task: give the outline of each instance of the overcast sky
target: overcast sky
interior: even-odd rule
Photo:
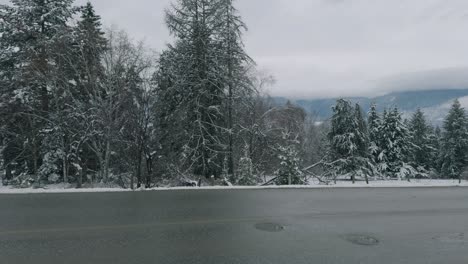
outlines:
[[[236,4],[249,28],[245,36],[245,43],[248,52],[256,61],[261,69],[265,69],[275,76],[277,83],[269,92],[274,95],[301,98],[312,98],[342,96],[370,96],[392,91],[412,89],[447,88],[468,88],[468,0],[237,0]],[[152,48],[162,50],[170,38],[164,24],[164,9],[169,6],[170,0],[94,0],[93,2],[106,25],[115,24],[129,32],[136,39],[145,39]]]

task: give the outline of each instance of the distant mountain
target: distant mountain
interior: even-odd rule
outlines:
[[[366,112],[372,103],[376,103],[379,110],[396,106],[408,117],[412,113],[419,108],[423,110],[430,121],[436,125],[440,125],[448,111],[451,104],[455,99],[459,98],[463,106],[468,107],[468,89],[460,90],[456,89],[450,90],[435,90],[415,91],[395,92],[382,96],[372,98],[360,97],[350,97],[344,98],[354,103],[359,103]],[[331,99],[295,100],[290,100],[311,114],[314,114],[318,120],[326,120],[331,116],[332,112],[331,108],[335,103],[338,98]],[[276,97],[275,100],[279,105],[284,103],[289,99],[281,97]]]

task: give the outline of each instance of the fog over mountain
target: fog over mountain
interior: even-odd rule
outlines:
[[[404,113],[404,117],[408,117],[419,108],[424,112],[429,121],[435,125],[441,125],[452,104],[455,99],[459,99],[463,107],[468,107],[468,89],[440,89],[438,90],[402,91],[390,93],[385,95],[374,97],[344,97],[354,103],[360,103],[363,107],[364,111],[367,111],[372,103],[377,104],[378,110],[382,111],[396,106]],[[275,97],[277,104],[283,104],[289,100],[298,105],[311,114],[319,121],[327,120],[332,115],[332,106],[335,105],[337,98],[306,100],[308,99],[290,99],[283,97]]]

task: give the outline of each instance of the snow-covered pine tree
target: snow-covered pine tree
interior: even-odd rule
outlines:
[[[333,108],[333,115],[330,124],[331,127],[328,135],[329,145],[329,150],[327,154],[330,165],[330,170],[333,171],[332,175],[344,175],[351,176],[353,182],[355,181],[352,163],[349,159],[351,159],[356,151],[357,147],[354,142],[354,135],[356,127],[354,120],[354,110],[350,102],[342,99],[338,100]]]
[[[252,160],[250,156],[249,150],[250,148],[247,144],[244,148],[244,153],[243,157],[240,158],[238,166],[236,178],[238,179],[236,183],[239,185],[250,186],[252,186],[257,184],[257,180],[255,176],[254,171]]]
[[[0,118],[0,137],[2,141],[2,148],[0,153],[2,156],[3,164],[2,168],[6,169],[2,180],[6,183],[14,177],[12,171],[15,171],[13,164],[19,164],[14,160],[21,157],[23,142],[26,142],[25,135],[20,135],[16,132],[22,128],[16,124],[23,121],[14,114],[20,105],[12,100],[15,96],[16,86],[12,80],[16,77],[15,65],[19,63],[19,59],[16,55],[17,50],[15,48],[14,42],[10,35],[12,34],[11,29],[5,23],[13,18],[14,8],[4,5],[0,5],[0,92]]]
[[[17,78],[15,78],[17,89],[16,93],[24,95],[22,99],[29,100],[30,104],[36,99],[38,105],[37,110],[39,110],[43,116],[46,116],[50,106],[50,90],[54,86],[54,82],[57,78],[58,62],[64,54],[63,44],[70,35],[70,28],[67,23],[72,17],[75,10],[72,7],[73,0],[41,1],[31,0],[11,0],[12,6],[2,8],[5,13],[3,19],[1,48],[7,50],[14,51],[9,54],[15,56],[18,62],[12,70],[15,74]]]
[[[223,166],[224,156],[228,156],[228,165],[230,174],[234,173],[233,157],[236,123],[236,112],[233,106],[239,98],[253,91],[246,77],[246,68],[251,62],[250,58],[245,53],[241,37],[245,27],[233,6],[232,1],[226,0],[178,0],[166,14],[166,23],[171,33],[175,38],[175,45],[170,45],[164,55],[164,66],[159,68],[165,70],[164,76],[159,73],[158,77],[164,79],[164,84],[169,87],[158,87],[159,93],[170,99],[166,104],[175,104],[179,107],[168,106],[176,111],[168,113],[162,118],[164,122],[173,117],[183,124],[183,136],[179,138],[179,142],[183,142],[182,163],[194,173],[205,177],[220,176]],[[170,74],[166,69],[171,69]]]
[[[75,66],[75,81],[77,84],[74,93],[75,100],[89,101],[91,96],[104,96],[100,87],[104,71],[102,63],[103,54],[109,44],[102,29],[101,19],[99,15],[97,15],[92,4],[89,1],[86,5],[80,8],[81,15],[76,27],[74,29],[74,54],[74,58],[73,62]]]
[[[418,171],[422,176],[426,175],[428,171],[432,170],[433,160],[435,158],[433,155],[435,147],[432,145],[434,141],[431,141],[432,127],[428,125],[424,114],[421,110],[422,109],[418,109],[413,115],[409,123],[409,129],[411,137],[410,140],[412,148],[411,159],[411,163]]]
[[[8,129],[12,131],[18,130],[21,135],[16,135],[12,143],[22,147],[22,154],[18,159],[26,160],[29,173],[38,176],[39,168],[47,151],[41,151],[44,137],[49,130],[47,126],[57,122],[53,114],[57,111],[57,107],[62,100],[66,71],[64,67],[65,58],[68,54],[70,45],[71,29],[67,22],[71,19],[75,10],[72,6],[72,0],[43,1],[27,0],[11,0],[11,6],[1,5],[0,10],[2,16],[0,30],[0,49],[7,52],[2,52],[2,66],[7,66],[1,70],[9,76],[9,82],[5,83],[6,89],[5,93],[10,98],[7,103],[9,109],[14,109],[14,114],[9,116],[9,123],[15,126]]]
[[[290,132],[283,131],[282,136],[283,141],[276,146],[275,151],[279,160],[279,167],[275,174],[276,178],[275,183],[278,185],[300,185],[306,183],[306,179],[304,178],[304,174],[301,169],[302,161],[299,150],[300,146],[300,141],[294,136]]]
[[[441,159],[442,141],[443,137],[442,132],[440,126],[436,126],[433,130],[430,137],[431,144],[434,148],[431,154],[432,158],[432,160],[431,165],[434,171],[433,172],[437,174],[440,174],[441,170]]]
[[[357,176],[364,176],[368,181],[368,176],[371,172],[370,167],[371,161],[368,154],[368,140],[367,130],[360,106],[356,105],[354,108],[348,100],[339,99],[333,109],[333,115],[331,119],[331,128],[328,135],[329,145],[329,150],[327,154],[327,165],[331,171],[330,175],[345,175],[350,177],[354,184]]]
[[[357,154],[356,161],[357,165],[356,176],[363,177],[366,181],[367,184],[369,184],[369,176],[376,173],[375,164],[369,151],[369,147],[370,141],[368,128],[360,105],[356,103],[354,111],[355,112],[356,132],[356,136],[355,140],[357,148],[356,153]]]
[[[381,153],[380,142],[381,144],[380,134],[381,118],[377,110],[377,105],[373,102],[368,113],[368,119],[367,126],[368,124],[369,146],[369,152],[372,163],[377,166],[374,172],[374,176],[377,176],[377,174],[380,174],[379,166],[380,162],[379,157]]]
[[[103,68],[101,63],[102,55],[107,45],[107,41],[101,28],[100,17],[95,13],[93,5],[89,2],[84,6],[76,9],[81,15],[76,27],[67,29],[66,35],[61,37],[67,40],[58,59],[60,67],[60,81],[56,83],[58,87],[51,95],[51,105],[54,109],[49,116],[49,123],[45,131],[49,131],[49,134],[45,134],[45,142],[51,143],[43,146],[41,150],[45,158],[41,168],[42,174],[51,169],[42,169],[42,167],[48,168],[59,167],[62,172],[64,182],[68,182],[69,170],[76,172],[76,168],[86,167],[83,161],[87,159],[92,159],[92,153],[85,144],[90,134],[88,129],[90,120],[89,111],[92,107],[91,103],[95,97],[105,97],[100,86],[103,75]],[[55,157],[54,164],[49,164],[54,160],[50,157]],[[81,173],[74,174],[81,177]],[[76,182],[81,182],[80,178]]]
[[[468,163],[468,122],[465,110],[462,107],[459,101],[455,100],[444,122],[444,128],[441,151],[441,171],[443,176],[451,178],[458,178],[461,183],[461,176]]]
[[[72,72],[73,78],[69,82],[68,94],[70,99],[65,110],[67,117],[66,124],[69,131],[67,138],[70,143],[70,148],[67,153],[68,161],[68,166],[72,168],[76,177],[76,181],[80,187],[84,177],[86,177],[88,168],[99,172],[100,168],[94,164],[88,164],[87,160],[98,160],[95,154],[90,147],[90,138],[94,135],[100,133],[94,125],[98,123],[96,107],[100,98],[104,98],[105,96],[102,84],[104,77],[104,68],[102,64],[102,59],[108,43],[102,28],[101,19],[96,13],[92,4],[89,1],[86,5],[79,8],[80,13],[80,17],[77,24],[73,29],[73,46],[72,53],[69,60],[69,67]],[[66,178],[66,172],[63,177]]]
[[[244,32],[247,28],[239,14],[238,10],[234,7],[233,0],[221,0],[222,7],[223,11],[222,16],[222,24],[217,34],[221,49],[217,52],[221,63],[223,71],[223,81],[225,88],[225,111],[227,142],[228,171],[231,176],[234,172],[234,146],[235,136],[238,132],[239,115],[245,114],[238,111],[236,105],[240,104],[255,93],[253,86],[246,74],[248,68],[253,64],[253,60],[247,55],[242,38]]]
[[[108,43],[104,33],[102,29],[101,17],[97,15],[93,6],[91,2],[87,2],[87,4],[80,8],[81,14],[76,30],[76,37],[78,41],[78,45],[82,54],[82,58],[87,65],[92,68],[87,70],[89,71],[95,70],[97,73],[102,73],[101,61],[102,55],[106,48]]]
[[[222,106],[224,94],[224,88],[222,80],[222,70],[218,62],[217,51],[219,46],[216,40],[218,28],[222,18],[222,4],[220,0],[215,1],[201,0],[179,0],[166,14],[166,23],[171,33],[176,39],[175,45],[171,49],[177,54],[174,58],[177,66],[176,80],[173,91],[183,96],[182,108],[177,110],[184,112],[183,120],[176,121],[185,123],[184,151],[185,163],[192,168],[194,173],[208,178],[220,175],[222,170],[223,153],[226,148],[222,138],[223,128]]]
[[[379,156],[380,165],[379,166],[381,170],[388,177],[401,179],[405,178],[409,181],[416,174],[416,170],[409,164],[412,147],[410,141],[411,137],[408,129],[402,119],[401,114],[396,107],[390,111],[384,111],[382,122],[379,128],[381,152]]]

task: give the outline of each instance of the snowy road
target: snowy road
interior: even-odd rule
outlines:
[[[31,263],[46,264],[65,263],[134,264],[157,263],[291,263],[412,263],[468,263],[468,188],[449,188],[312,189],[308,190],[215,190],[154,192],[50,194],[12,194],[0,195],[0,263],[13,264]]]

